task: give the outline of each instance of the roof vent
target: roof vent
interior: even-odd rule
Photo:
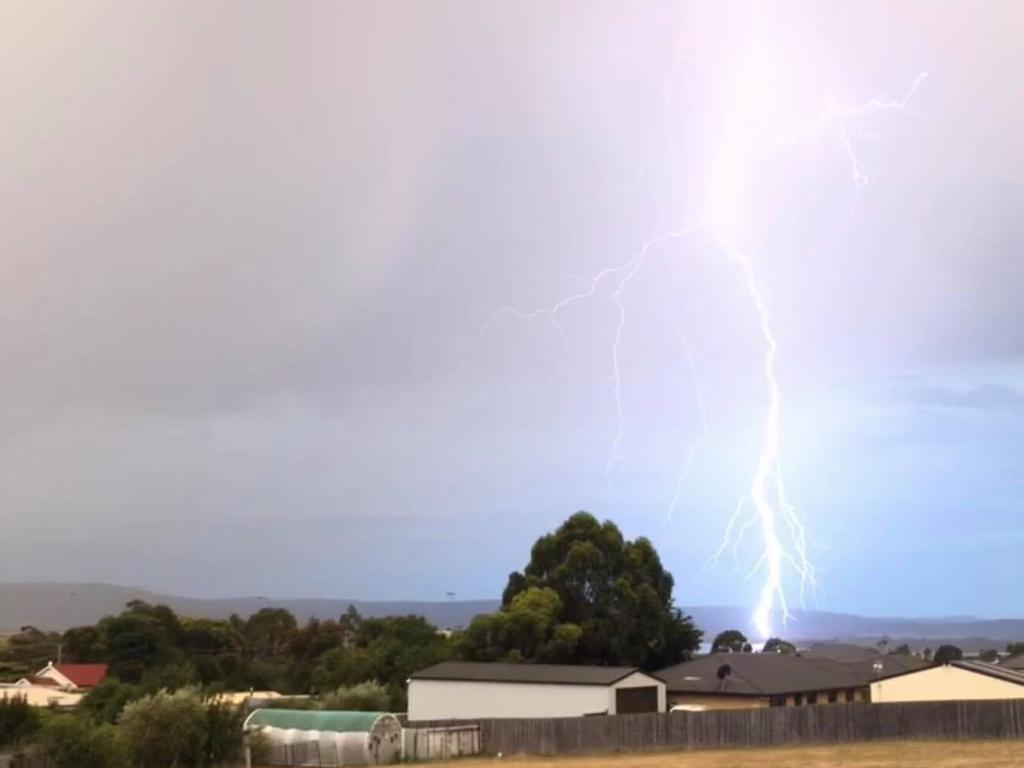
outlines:
[[[719,679],[724,681],[727,677],[731,675],[731,665],[725,664],[718,668],[717,672],[717,676]]]

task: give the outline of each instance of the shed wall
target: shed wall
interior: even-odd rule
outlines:
[[[1024,699],[1024,686],[953,666],[936,666],[885,680],[871,683],[871,701],[875,703],[898,702],[946,701],[956,700]]]
[[[614,711],[614,692],[610,686],[430,680],[412,679],[408,688],[409,716],[410,721],[472,720],[486,718],[529,718],[570,717]]]

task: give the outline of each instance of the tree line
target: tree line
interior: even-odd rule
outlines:
[[[118,614],[60,633],[25,627],[0,647],[0,678],[13,679],[36,672],[59,653],[66,662],[109,664],[109,678],[88,692],[74,716],[35,711],[20,699],[0,699],[0,747],[32,742],[54,768],[122,768],[126,766],[204,768],[239,759],[243,709],[220,703],[216,694],[223,691],[271,690],[308,697],[287,700],[287,706],[404,711],[407,678],[418,670],[447,659],[635,666],[650,671],[689,659],[700,647],[702,632],[674,603],[674,582],[648,539],[627,540],[614,524],[580,512],[535,542],[524,570],[510,573],[498,612],[477,616],[464,631],[440,632],[421,616],[363,617],[351,606],[342,616],[298,622],[286,609],[267,607],[245,618],[234,615],[225,620],[181,617],[168,607],[134,600]],[[751,644],[739,630],[726,630],[713,639],[713,652],[750,652]],[[795,653],[794,644],[773,637],[762,650],[777,653]],[[959,656],[959,649],[944,645],[933,654],[936,662]],[[1011,645],[1007,651],[1022,652],[1024,646]]]
[[[195,686],[207,692],[259,690],[324,695],[342,688],[373,682],[385,688],[390,710],[405,710],[405,682],[413,672],[448,659],[627,665],[652,670],[689,658],[699,647],[701,631],[673,605],[673,578],[663,567],[654,546],[644,537],[629,542],[614,524],[580,512],[535,542],[525,569],[510,574],[498,612],[476,617],[462,632],[442,633],[421,616],[363,617],[351,606],[342,616],[298,622],[293,614],[282,608],[267,607],[246,618],[234,615],[225,620],[180,617],[170,607],[133,600],[121,613],[58,634],[29,627],[10,637],[0,653],[0,675],[10,680],[37,671],[60,653],[65,662],[108,663],[110,680],[88,694],[86,703],[113,723],[117,706],[147,693]]]

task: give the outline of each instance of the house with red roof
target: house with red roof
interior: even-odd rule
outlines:
[[[26,680],[34,685],[53,686],[66,691],[89,689],[97,685],[106,678],[108,670],[108,664],[54,664],[50,661],[47,666]]]

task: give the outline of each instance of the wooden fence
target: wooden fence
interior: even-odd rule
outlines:
[[[458,726],[418,728],[404,728],[402,735],[402,755],[405,760],[449,759],[479,754],[481,750],[481,731],[479,725],[460,725]]]
[[[481,751],[488,754],[552,754],[664,749],[684,749],[763,746],[889,740],[1024,739],[1024,700],[937,702],[894,704],[856,703],[790,707],[569,718],[535,719],[506,719],[473,721],[480,726]]]

